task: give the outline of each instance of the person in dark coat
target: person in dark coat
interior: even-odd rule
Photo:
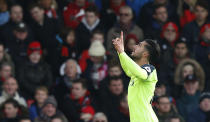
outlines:
[[[23,93],[27,99],[33,97],[34,95],[35,90],[38,86],[43,85],[47,87],[48,89],[51,87],[53,80],[52,74],[49,65],[42,60],[41,61],[42,51],[41,46],[39,42],[31,42],[29,46],[27,52],[28,56],[28,60],[20,67],[17,73],[18,80],[20,85],[20,89]]]
[[[3,122],[18,122],[20,117],[27,116],[28,116],[28,112],[27,108],[24,107],[18,104],[18,102],[12,98],[9,99],[3,103],[1,107],[0,108],[0,121]]]
[[[189,113],[191,114],[189,114],[187,122],[209,122],[210,118],[209,120],[210,112],[210,92],[205,92],[201,94],[199,101],[200,105],[198,106],[196,106],[198,107]]]
[[[118,76],[110,78],[109,82],[108,89],[103,91],[104,92],[101,92],[99,97],[100,99],[100,104],[101,108],[100,108],[102,112],[104,112],[107,116],[109,120],[113,114],[114,115],[116,111],[117,111],[120,104],[120,98],[124,91],[124,87],[123,80],[120,76],[116,77]]]
[[[23,22],[16,24],[16,25],[13,30],[13,34],[9,36],[15,37],[9,40],[5,40],[5,46],[8,50],[8,52],[11,56],[15,64],[15,66],[21,65],[22,62],[26,59],[27,59],[27,48],[30,42],[31,43],[33,41],[33,37],[30,35],[28,26],[24,23]]]
[[[199,82],[197,78],[196,79],[195,75],[189,75],[185,78],[184,85],[184,89],[183,93],[179,99],[177,101],[177,107],[178,111],[182,117],[186,120],[188,120],[188,114],[193,110],[199,105],[199,99],[200,95],[199,86]]]
[[[199,43],[199,34],[201,33],[199,33],[202,26],[207,22],[208,22],[208,13],[209,15],[208,11],[209,7],[207,2],[204,1],[206,0],[198,0],[194,8],[195,16],[195,20],[194,20],[191,22],[185,25],[182,32],[182,36],[185,37],[190,44],[190,48],[192,51],[193,46]]]
[[[85,9],[85,16],[82,20],[81,22],[76,29],[76,36],[78,43],[79,45],[80,43],[79,49],[79,53],[83,53],[81,52],[89,48],[91,41],[90,41],[92,33],[96,30],[101,30],[101,31],[105,30],[102,28],[104,28],[102,23],[101,22],[101,21],[98,16],[100,15],[98,15],[98,11],[96,7],[97,6],[89,6],[89,7]]]
[[[64,113],[70,122],[78,122],[88,121],[92,120],[93,116],[95,112],[95,108],[94,109],[93,104],[95,107],[94,101],[95,100],[91,97],[91,93],[87,90],[86,80],[84,79],[77,79],[72,85],[71,93],[69,94],[67,94],[66,98],[63,100],[62,109],[61,109]]]
[[[74,81],[79,79],[80,77],[81,72],[79,66],[76,61],[77,60],[72,59],[68,59],[61,67],[61,76],[58,80],[58,82],[54,88],[53,91],[53,93],[58,102],[58,106],[60,107],[63,103],[63,100],[66,94],[70,94],[70,90],[72,87],[72,85]]]
[[[40,42],[43,47],[45,54],[46,56],[47,54],[46,61],[49,62],[51,61],[49,60],[53,60],[53,51],[56,46],[55,38],[57,33],[58,33],[60,26],[59,28],[59,24],[57,20],[52,18],[48,18],[44,13],[44,9],[38,4],[32,4],[30,7],[30,11],[32,18],[32,20],[30,24],[31,28],[34,33],[34,36],[37,41],[41,41]]]

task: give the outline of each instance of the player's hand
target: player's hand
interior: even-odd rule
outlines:
[[[120,53],[124,52],[124,44],[123,35],[123,31],[121,31],[121,33],[120,38],[113,39],[112,41],[114,46],[118,53]]]

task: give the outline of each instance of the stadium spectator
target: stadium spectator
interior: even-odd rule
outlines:
[[[97,114],[96,112],[93,118],[93,122],[108,122],[108,120],[105,114],[101,112],[97,112]]]
[[[85,14],[85,9],[91,4],[86,0],[76,0],[70,3],[65,7],[64,8],[63,14],[64,20],[64,21],[65,26],[72,27],[70,28],[76,29],[78,25],[79,25],[83,18]]]
[[[9,13],[8,8],[9,7],[6,1],[7,0],[1,0],[0,3],[0,19],[1,17],[0,22],[0,27],[5,24],[9,21],[10,17]]]
[[[83,51],[88,49],[90,45],[91,41],[91,36],[94,31],[97,30],[103,31],[104,30],[103,23],[102,25],[101,21],[99,17],[99,14],[97,9],[96,6],[90,5],[92,6],[90,6],[85,9],[85,13],[84,17],[81,21],[81,22],[76,29],[76,36],[79,44],[83,44],[78,47],[79,49],[79,53],[81,53]]]
[[[120,104],[120,98],[124,91],[124,90],[123,86],[124,88],[123,80],[120,76],[117,76],[110,78],[108,86],[108,89],[102,92],[99,97],[100,97],[100,102],[102,111],[107,115],[108,119],[109,119],[111,115],[112,115],[117,111]]]
[[[156,5],[152,14],[153,19],[152,19],[151,23],[148,24],[144,31],[145,35],[145,38],[149,38],[156,39],[160,38],[161,31],[164,24],[167,24],[165,23],[169,20],[168,17],[168,13],[167,9],[165,5],[159,4],[161,5]]]
[[[184,90],[182,95],[181,93],[181,97],[177,100],[177,108],[181,116],[186,120],[188,120],[188,116],[191,111],[195,109],[196,109],[196,108],[199,104],[199,98],[200,94],[199,87],[199,79],[198,79],[193,75],[190,75],[186,76],[186,77],[184,81]]]
[[[187,75],[195,75],[199,80],[199,90],[202,91],[203,91],[205,83],[205,75],[204,71],[202,67],[196,60],[192,59],[184,59],[186,60],[182,60],[176,68],[174,76],[174,84],[175,82],[174,87],[175,85],[179,85],[183,86],[184,82],[184,78],[185,79]],[[177,88],[175,88],[174,91],[175,92],[179,94]]]
[[[29,29],[28,26],[24,23],[23,22],[16,24],[16,25],[12,31],[13,31],[13,34],[11,35],[9,35],[9,37],[14,36],[14,38],[12,38],[9,40],[5,40],[5,47],[8,48],[8,52],[11,56],[15,64],[15,66],[21,65],[22,62],[26,59],[27,59],[27,48],[30,42],[31,43],[33,40],[33,38],[30,32],[29,33]]]
[[[84,72],[87,67],[87,60],[91,58],[90,57],[88,49],[86,50],[84,50],[81,54],[79,60],[79,64],[81,68],[82,72]],[[91,41],[91,45],[94,41],[100,41],[103,45],[105,40],[104,41],[105,36],[104,38],[104,33],[102,31],[98,30],[97,30],[93,32],[90,40]]]
[[[136,35],[137,39],[139,40],[143,40],[144,37],[142,29],[137,26],[133,21],[133,14],[132,9],[128,6],[124,6],[122,7],[121,7],[119,11],[120,13],[119,21],[117,21],[117,23],[109,30],[107,34],[107,38],[106,47],[107,49],[110,53],[112,55],[116,54],[116,52],[113,47],[112,43],[112,39],[116,37],[117,37],[117,34],[118,36],[121,30],[125,33],[124,34],[125,38],[128,34],[132,34]]]
[[[171,0],[154,0],[149,2],[144,5],[143,6],[140,11],[140,14],[138,20],[138,24],[144,31],[148,25],[152,24],[153,18],[153,12],[156,7],[154,6],[160,5],[164,5],[167,10],[166,9],[168,16],[168,18],[172,21],[177,21],[178,17],[176,13],[176,9],[175,5],[173,5]]]
[[[51,52],[53,55],[53,60],[50,61],[50,63],[53,67],[53,73],[57,76],[59,76],[59,69],[62,63],[64,63],[66,60],[71,58],[77,60],[79,57],[78,47],[79,45],[76,39],[75,31],[71,28],[67,27],[63,27],[60,31],[59,34],[56,35],[56,44],[57,42],[56,48],[54,48],[53,52]]]
[[[3,122],[18,122],[19,118],[23,116],[28,116],[28,112],[27,108],[23,107],[24,106],[19,105],[17,101],[11,98],[12,99],[9,99],[3,103],[0,109],[0,121]]]
[[[43,105],[44,105],[45,100],[48,98],[48,89],[44,86],[39,86],[41,87],[37,87],[35,92],[35,96],[34,99],[35,99],[34,103],[31,104],[29,108],[29,109],[30,118],[33,122],[35,118],[39,116]]]
[[[58,116],[55,116],[55,118],[54,116],[50,122],[63,122],[62,118]]]
[[[6,62],[5,62],[1,64],[0,67],[0,87],[2,86],[3,82],[5,82],[6,79],[12,76],[14,76],[14,70],[11,64]],[[0,89],[1,91],[1,88]]]
[[[10,16],[9,14],[10,18],[9,21],[5,24],[3,26],[1,32],[1,40],[4,40],[6,42],[7,40],[11,40],[12,37],[11,36],[13,33],[13,31],[17,24],[23,21],[23,12],[22,7],[18,4],[12,4],[14,5],[10,6],[9,13],[10,11]]]
[[[53,54],[53,50],[56,46],[55,39],[56,34],[57,34],[59,29],[60,29],[58,21],[55,19],[47,17],[44,13],[44,9],[38,4],[34,4],[30,5],[30,12],[32,19],[30,22],[30,25],[33,32],[36,40],[40,42],[47,54],[48,58],[47,59],[46,57],[47,61],[53,60],[52,58]]]
[[[0,65],[6,62],[10,64],[11,64],[13,71],[14,74],[14,70],[15,66],[14,68],[14,62],[13,64],[12,58],[7,52],[3,43],[1,41],[0,44]]]
[[[123,93],[120,98],[120,103],[118,109],[112,114],[111,115],[109,120],[112,122],[120,121],[121,122],[130,122],[129,112],[128,103],[127,97],[127,93]]]
[[[92,42],[90,47],[88,51],[89,55],[90,55],[90,59],[87,60],[87,67],[84,72],[84,77],[88,79],[88,82],[90,82],[88,87],[89,87],[91,91],[94,90],[98,90],[100,83],[107,75],[108,68],[107,63],[106,55],[105,52],[106,52],[105,48],[101,42],[96,40],[97,41]]]
[[[173,53],[166,58],[165,57],[161,59],[162,61],[160,63],[159,78],[160,80],[165,82],[165,80],[168,84],[167,85],[173,86],[174,74],[176,66],[182,61],[182,60],[187,59],[191,57],[189,49],[185,38],[181,38],[177,40],[174,44],[174,48]]]
[[[181,122],[181,120],[179,116],[178,115],[175,115],[168,117],[168,120],[167,118],[165,122]],[[183,122],[185,122],[184,120]]]
[[[178,3],[177,12],[179,16],[181,29],[182,28],[183,28],[185,24],[187,24],[195,19],[195,15],[193,11],[194,9],[194,7],[196,3],[198,0],[188,0],[190,1],[186,0],[178,0]]]
[[[166,121],[168,117],[177,115],[180,119],[181,121],[179,122],[184,122],[184,120],[178,113],[176,108],[174,104],[171,103],[169,97],[165,95],[161,96],[159,96],[157,100],[156,109],[157,107],[156,114],[160,122],[164,122]]]
[[[42,107],[40,114],[37,118],[35,118],[34,122],[51,122],[51,121],[54,116],[58,116],[61,117],[63,122],[68,122],[67,118],[65,117],[63,113],[59,111],[57,107],[57,103],[56,99],[52,96],[49,96],[45,101]]]
[[[210,23],[206,24],[205,24],[201,27],[200,32],[200,38],[199,36],[200,40],[199,38],[200,45],[199,43],[194,46],[194,50],[195,58],[200,64],[204,64],[207,60],[208,50],[209,47],[210,49]]]
[[[58,106],[62,105],[63,103],[62,104],[65,95],[68,94],[70,94],[70,89],[72,88],[72,84],[73,84],[75,80],[79,79],[80,77],[81,72],[79,66],[76,61],[77,60],[72,59],[68,59],[65,63],[63,70],[64,70],[62,74],[62,76],[59,80],[58,83],[53,90],[53,93],[58,102]]]
[[[19,87],[17,82],[15,78],[11,77],[10,77],[8,78],[7,78],[3,84],[3,88],[1,92],[0,99],[0,104],[1,104],[7,100],[11,98],[12,98],[18,102],[18,104],[23,105],[21,106],[27,107],[27,105],[25,99],[20,95],[18,91],[18,87]]]
[[[103,22],[106,26],[105,25],[105,30],[108,31],[112,26],[113,28],[113,26],[119,17],[120,15],[120,8],[126,5],[125,0],[108,0],[105,2],[104,0],[103,7],[100,14],[101,15],[100,19],[101,17],[101,21],[103,21]]]
[[[84,79],[79,79],[73,82],[72,87],[70,95],[66,96],[67,97],[63,100],[62,107],[61,107],[64,113],[68,119],[70,121],[75,122],[80,120],[81,121],[88,121],[92,120],[93,116],[95,112],[94,108],[93,107],[94,103],[93,102],[93,98],[92,100],[91,94],[87,89],[87,84],[86,86],[87,81]]]
[[[40,5],[44,8],[45,12],[45,15],[49,17],[50,18],[58,19],[59,15],[58,17],[58,13],[57,8],[58,10],[57,6],[58,8],[56,1],[57,0],[40,0],[38,1]]]
[[[208,20],[207,21],[208,17],[208,7],[209,9],[208,3],[204,0],[198,0],[194,8],[195,18],[195,20],[185,25],[182,32],[182,36],[186,38],[189,43],[190,41],[190,49],[195,45],[193,44],[198,44],[199,42],[199,35],[200,29]]]
[[[48,89],[51,87],[53,80],[52,74],[49,65],[42,60],[42,48],[39,42],[35,41],[29,44],[27,51],[28,58],[18,70],[17,75],[19,82],[21,92],[23,92],[23,95],[28,99],[32,99],[33,95],[34,97],[35,90],[38,86],[43,85],[47,87]]]
[[[188,117],[188,118],[187,122],[207,122],[209,121],[210,109],[210,92],[205,92],[201,94],[199,101],[199,106],[197,106],[197,108],[195,110],[191,111]]]

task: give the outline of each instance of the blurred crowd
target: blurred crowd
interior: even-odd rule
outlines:
[[[117,54],[112,45],[112,39],[119,37],[120,31],[124,31],[124,37],[125,51],[130,57],[134,46],[145,39],[149,38],[155,40],[160,45],[161,55],[153,65],[156,67],[158,75],[158,82],[155,90],[154,97],[150,104],[152,105],[160,122],[210,122],[210,25],[209,21],[210,7],[210,0],[0,0],[0,122],[129,122],[129,110],[127,100],[127,94],[128,84],[130,79],[125,75],[120,65]]]

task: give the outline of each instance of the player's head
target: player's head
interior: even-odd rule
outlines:
[[[149,39],[145,39],[145,40],[134,46],[134,49],[131,55],[134,59],[135,60],[139,60],[143,58],[148,60],[151,63],[156,63],[158,61],[160,54],[160,48],[158,44],[153,40]]]

